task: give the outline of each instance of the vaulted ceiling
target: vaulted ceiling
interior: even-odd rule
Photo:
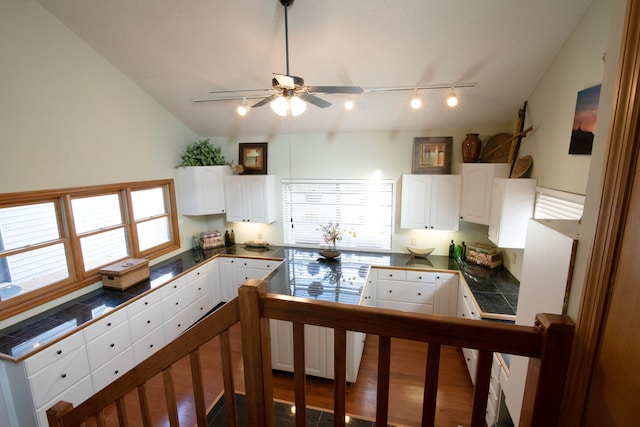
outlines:
[[[460,128],[470,131],[479,128],[503,126],[510,130],[517,114],[590,4],[589,0],[296,0],[288,9],[290,74],[303,77],[307,85],[358,85],[366,91],[354,98],[357,107],[352,111],[343,110],[346,95],[321,95],[333,106],[323,109],[310,105],[304,114],[291,119],[276,116],[268,106],[252,109],[246,117],[239,117],[234,110],[242,101],[192,102],[193,98],[210,98],[210,91],[271,88],[272,73],[286,73],[284,8],[278,0],[37,0],[47,9],[101,55],[141,87],[176,117],[202,136],[236,136],[293,133],[418,130]],[[444,102],[448,89],[420,91],[424,104],[418,111],[407,106],[414,92],[371,93],[367,89],[385,87],[412,87],[476,82],[476,87],[456,89],[460,104],[451,110]]]

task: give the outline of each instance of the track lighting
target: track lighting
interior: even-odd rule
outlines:
[[[455,107],[458,103],[458,99],[456,95],[455,94],[454,88],[451,88],[451,90],[447,98],[447,105],[450,107]]]
[[[353,110],[355,106],[355,104],[353,100],[352,99],[348,99],[344,104],[344,108],[349,111]]]
[[[239,106],[237,108],[237,112],[240,116],[244,116],[250,111],[251,107],[251,106],[246,103],[246,98],[243,98],[243,103]]]
[[[417,109],[421,108],[422,104],[422,102],[421,98],[417,95],[410,101],[410,104],[413,109]]]

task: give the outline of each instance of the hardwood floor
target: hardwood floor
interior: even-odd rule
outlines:
[[[426,365],[426,344],[394,339],[392,343],[389,418],[390,423],[406,426],[419,426],[422,412],[423,384]],[[473,389],[460,348],[442,347],[436,417],[436,426],[449,427],[469,425]],[[367,336],[357,381],[347,387],[346,413],[365,419],[375,420],[377,368],[377,336]],[[178,396],[180,425],[191,426],[196,424],[191,387],[189,360],[185,358],[173,367],[173,379]],[[212,405],[222,391],[222,374],[220,370],[219,340],[215,340],[203,347],[201,353],[207,400]],[[333,388],[330,380],[307,377],[307,406],[332,410]],[[169,425],[163,414],[165,408],[162,379],[160,375],[147,383],[147,396],[152,405],[154,425]],[[235,386],[238,391],[244,391],[240,326],[231,329]],[[290,402],[294,400],[292,374],[276,371],[273,376],[274,398]],[[136,392],[127,396],[127,413],[134,418],[139,419],[139,408]],[[107,416],[108,425],[117,425],[117,417],[114,411]],[[138,422],[132,419],[131,426],[135,426]]]

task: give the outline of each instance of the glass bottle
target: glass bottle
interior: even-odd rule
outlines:
[[[235,234],[233,230],[233,228],[230,233],[230,244],[231,246],[235,245]]]
[[[455,252],[455,245],[453,240],[451,240],[451,245],[450,243],[449,248],[448,257],[450,258],[454,258]]]
[[[230,239],[230,235],[228,231],[226,229],[224,237],[225,247],[227,247],[231,246]]]

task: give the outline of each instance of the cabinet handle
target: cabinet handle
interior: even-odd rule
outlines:
[[[147,320],[147,322],[145,323],[150,324],[151,322],[151,320]]]
[[[178,326],[179,329],[181,326],[181,324],[176,325]]]
[[[175,305],[178,306],[179,304],[179,302],[176,302]]]
[[[113,374],[118,375],[119,371],[120,370],[117,370],[113,372],[115,373]]]
[[[62,350],[57,350],[56,354],[58,355],[62,354]]]
[[[113,343],[111,343],[110,346],[112,348],[116,345]]]
[[[198,291],[201,291],[203,289],[200,287],[199,286]]]
[[[392,290],[388,290],[388,293],[392,293]]]
[[[67,374],[65,373],[64,372],[61,376],[61,378],[64,378],[62,379],[66,378]]]
[[[173,289],[177,289],[177,285],[172,286],[175,288]]]
[[[107,325],[107,327],[111,327],[112,323],[110,322],[108,322]]]
[[[421,296],[423,294],[420,292],[419,291],[418,296]]]
[[[149,304],[146,300],[144,303],[144,305],[148,305]]]
[[[153,346],[155,345],[151,344],[150,343],[149,348],[153,348]]]

